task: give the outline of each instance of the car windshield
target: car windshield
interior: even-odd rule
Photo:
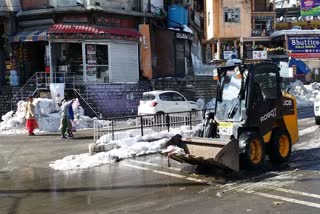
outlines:
[[[222,94],[221,101],[217,101],[217,107],[216,116],[218,120],[225,121],[238,121],[240,118],[240,103],[239,96],[241,88],[241,84],[242,82],[241,78],[238,78],[236,72],[230,72],[228,71],[226,75],[227,76],[222,77],[221,81],[222,85],[221,86]]]
[[[144,101],[151,101],[155,99],[155,96],[152,94],[144,94],[141,100]]]

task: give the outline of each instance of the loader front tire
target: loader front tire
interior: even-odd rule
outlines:
[[[276,164],[280,164],[288,161],[291,155],[292,145],[292,143],[289,135],[287,132],[279,130],[275,130],[272,135],[271,141],[268,145],[268,154],[271,162]]]
[[[265,146],[259,135],[255,132],[248,132],[241,134],[241,135],[239,139],[245,143],[245,148],[244,153],[240,155],[241,165],[242,165],[247,168],[255,169],[259,167],[263,164],[265,157]]]

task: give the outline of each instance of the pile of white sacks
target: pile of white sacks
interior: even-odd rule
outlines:
[[[56,132],[59,130],[60,122],[60,116],[61,114],[59,106],[54,103],[51,99],[35,98],[33,103],[36,107],[35,109],[36,113],[36,117],[39,127],[39,129],[35,132]],[[26,101],[18,101],[17,108],[16,112],[11,111],[2,116],[2,122],[0,122],[0,134],[19,134],[26,133],[25,126],[25,118],[24,120]],[[92,128],[94,119],[84,115],[84,110],[80,105],[78,99],[73,103],[73,107],[76,127],[77,129]]]

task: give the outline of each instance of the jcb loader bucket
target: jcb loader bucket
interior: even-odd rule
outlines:
[[[227,168],[239,172],[239,144],[237,140],[232,140],[228,142],[220,139],[210,138],[201,138],[197,137],[187,138],[183,138],[179,135],[175,135],[165,146],[176,145],[184,150],[186,154],[168,154],[169,157],[175,160],[180,162],[184,162],[195,165],[205,165],[212,166],[220,168]]]

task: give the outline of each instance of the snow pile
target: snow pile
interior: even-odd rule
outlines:
[[[164,153],[175,154],[185,154],[185,151],[181,148],[177,146],[169,145],[171,146],[169,146],[163,151]]]
[[[184,136],[193,136],[197,131],[200,127],[196,127],[194,130],[191,130],[187,127],[181,127],[181,128],[172,130],[171,132],[164,131],[159,133],[155,132],[144,136],[138,135],[134,137],[130,137],[120,140],[111,141],[110,136],[106,137],[101,137],[101,139],[97,142],[101,144],[106,143],[106,145],[110,145],[111,150],[104,152],[98,153],[91,156],[87,153],[78,155],[74,155],[68,156],[60,160],[56,160],[50,164],[50,167],[56,170],[65,170],[82,169],[99,166],[103,164],[113,163],[114,162],[123,159],[160,152],[167,141],[172,137],[177,134]],[[132,135],[132,131],[127,131],[126,135]],[[151,141],[155,139],[161,139],[159,140]],[[177,150],[176,150],[176,152],[182,152]],[[174,149],[171,146],[170,149]]]
[[[208,102],[205,106],[205,109],[214,109],[215,107],[216,98],[214,98]]]
[[[313,83],[309,85],[303,85],[303,83],[301,81],[297,80],[289,85],[290,91],[289,89],[289,93],[294,95],[296,97],[297,103],[298,108],[303,107],[313,106],[314,100],[319,94],[320,84],[318,83]]]
[[[204,75],[204,76],[208,76],[212,77],[214,68],[216,68],[216,66],[208,64],[204,64],[200,58],[194,54],[193,53],[191,54],[192,58],[192,63],[194,74],[199,76]]]
[[[59,128],[60,122],[60,109],[51,99],[35,98],[33,103],[35,106],[35,113],[36,117],[39,127],[35,132],[57,132]],[[27,132],[25,129],[25,121],[24,117],[25,115],[26,101],[19,101],[17,105],[17,111],[15,112],[11,111],[1,117],[3,121],[0,124],[0,134],[22,134]],[[86,116],[84,116],[84,110],[80,105],[78,99],[73,103],[73,107],[75,118],[75,124],[78,129],[88,128],[92,128],[94,119]]]

